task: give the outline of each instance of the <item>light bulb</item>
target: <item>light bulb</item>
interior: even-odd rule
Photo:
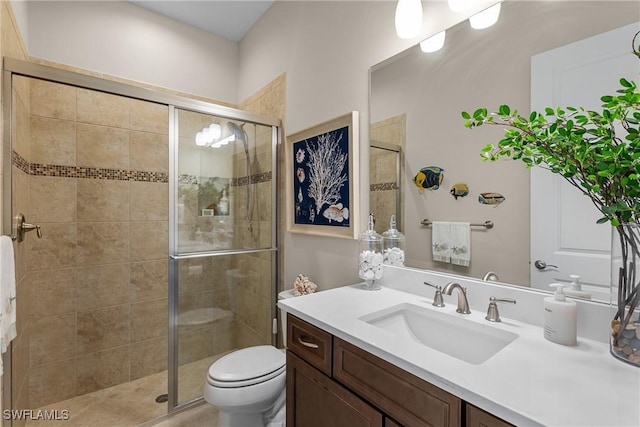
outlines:
[[[215,140],[221,137],[222,133],[222,128],[220,124],[216,123],[211,123],[208,127],[211,137]]]
[[[447,0],[448,2],[449,9],[454,12],[458,12],[462,11],[467,10],[472,6],[473,0]]]
[[[443,47],[445,39],[446,33],[444,30],[426,39],[420,43],[420,47],[423,52],[428,53],[435,52],[439,50]]]
[[[395,26],[398,37],[402,39],[409,39],[415,37],[420,32],[422,25],[422,16],[423,16],[421,0],[398,0],[395,15]]]
[[[201,131],[197,133],[195,138],[195,142],[197,146],[206,146],[207,144],[206,138],[204,133]]]
[[[471,27],[475,29],[484,29],[489,27],[495,24],[498,20],[501,8],[501,3],[496,3],[496,4],[470,17],[469,20]]]

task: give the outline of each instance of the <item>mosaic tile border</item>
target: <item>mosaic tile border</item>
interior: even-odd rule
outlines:
[[[137,171],[116,169],[84,167],[30,163],[16,152],[12,151],[12,164],[27,174],[34,176],[61,177],[69,178],[113,180],[162,183],[169,183],[169,178],[168,173],[162,172]]]
[[[272,172],[268,171],[260,174],[255,174],[251,176],[251,183],[255,184],[272,181]],[[249,176],[237,178],[231,178],[230,183],[231,186],[244,186],[249,184]]]
[[[388,182],[387,183],[383,183],[373,184],[370,185],[370,191],[373,192],[381,191],[398,190],[399,188],[396,182]]]
[[[15,151],[12,151],[12,165],[29,175],[36,176],[58,177],[88,179],[95,179],[129,181],[146,182],[169,183],[169,173],[159,172],[135,171],[118,169],[98,168],[30,163]],[[255,184],[272,181],[272,172],[269,171],[264,173],[256,174],[251,177],[251,182]],[[197,184],[197,176],[184,174],[178,177],[179,184]],[[230,178],[230,186],[241,186],[248,185],[250,179],[246,176],[238,178]]]

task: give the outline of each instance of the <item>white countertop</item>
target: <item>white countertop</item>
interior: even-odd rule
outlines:
[[[385,287],[373,292],[360,289],[357,284],[279,301],[280,308],[413,374],[517,426],[543,425],[554,426],[640,426],[640,369],[624,363],[611,356],[607,344],[579,337],[577,346],[569,347],[556,344],[544,339],[541,327],[502,317],[502,323],[489,323],[484,318],[486,313],[474,309],[470,315],[462,315],[455,312],[455,303],[439,308],[432,307],[430,298]],[[473,365],[427,347],[417,342],[408,342],[378,327],[358,319],[362,316],[402,303],[409,303],[452,316],[463,316],[468,320],[519,334],[518,338],[481,365]]]

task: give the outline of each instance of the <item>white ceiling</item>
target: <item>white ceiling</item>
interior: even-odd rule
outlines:
[[[230,40],[238,42],[271,5],[274,0],[149,0],[131,0],[132,3],[171,18],[223,37]]]

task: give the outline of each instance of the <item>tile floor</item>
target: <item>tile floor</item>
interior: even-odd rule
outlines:
[[[188,427],[217,426],[217,410],[209,404],[203,404],[167,418],[167,403],[155,403],[156,397],[167,392],[167,370],[140,379],[76,397],[39,408],[49,410],[69,410],[69,420],[31,420],[27,422],[26,427],[134,427],[143,424],[147,427],[151,424],[161,427]],[[178,396],[179,401],[187,401],[202,395],[202,390],[208,367],[223,354],[194,362],[179,368],[179,379]],[[158,423],[152,424],[154,419],[158,419]]]

